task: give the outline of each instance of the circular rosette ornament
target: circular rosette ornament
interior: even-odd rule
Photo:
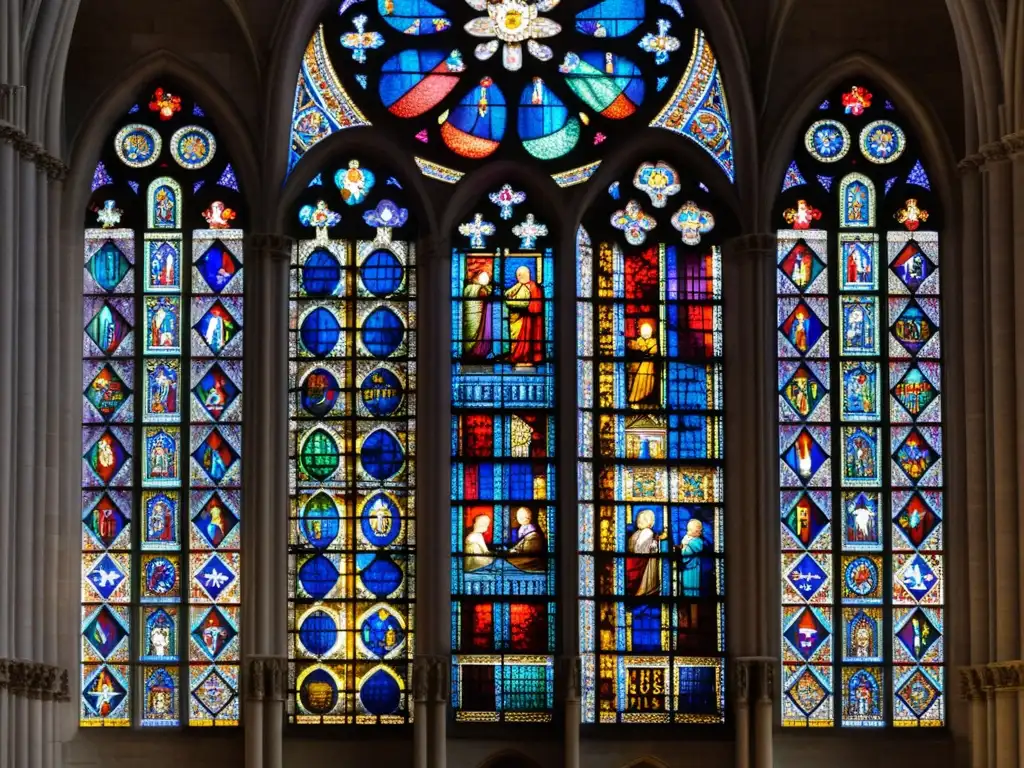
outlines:
[[[522,0],[466,0],[472,8],[488,15],[475,18],[465,25],[465,30],[474,37],[491,38],[486,42],[479,44],[474,51],[476,58],[482,61],[489,60],[502,46],[502,64],[508,71],[515,71],[521,69],[523,59],[522,44],[525,40],[529,54],[542,61],[550,60],[553,54],[550,47],[536,40],[556,36],[562,30],[559,24],[538,14],[552,10],[560,0],[541,0],[535,4]]]
[[[139,124],[130,124],[121,129],[115,137],[115,150],[118,157],[126,166],[133,168],[142,168],[153,164],[159,156],[162,146],[162,140],[158,132],[151,127]]]
[[[701,236],[712,231],[715,225],[715,220],[710,212],[702,209],[693,201],[687,201],[672,217],[671,222],[673,227],[681,233],[683,243],[690,246],[697,246],[701,241]]]
[[[680,191],[679,175],[672,167],[660,160],[657,164],[643,163],[638,169],[634,177],[634,186],[649,196],[654,207],[663,209],[666,205],[668,197],[675,195]]]
[[[174,133],[171,139],[170,146],[172,156],[179,165],[189,170],[201,169],[211,162],[216,150],[216,141],[212,133],[205,129],[198,126],[187,126]]]
[[[871,123],[863,129],[860,137],[861,151],[870,162],[878,164],[887,164],[895,161],[902,155],[906,145],[905,135],[901,128],[889,121],[881,120]]]
[[[808,152],[818,161],[828,163],[836,162],[842,159],[849,151],[851,140],[849,132],[844,125],[833,120],[824,120],[813,123],[809,128],[805,136],[805,146]]]
[[[656,220],[643,211],[639,202],[635,200],[630,200],[623,210],[616,211],[611,218],[612,226],[624,232],[627,243],[631,245],[641,245],[646,239],[646,233],[656,228]]]

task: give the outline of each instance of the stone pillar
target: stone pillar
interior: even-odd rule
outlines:
[[[242,678],[249,687],[246,704],[246,768],[281,768],[283,758],[282,743],[287,682],[288,532],[289,519],[287,394],[289,390],[288,313],[289,280],[288,271],[294,240],[279,234],[250,234],[246,243],[247,279],[246,409],[243,437],[247,450],[244,462],[247,494],[243,500],[245,514],[243,548],[243,641],[249,673]]]
[[[429,768],[429,743],[430,727],[429,718],[430,688],[430,656],[416,655],[413,663],[412,684],[413,716],[414,768]]]
[[[451,658],[449,653],[445,655],[433,657],[431,661],[430,690],[431,699],[430,706],[430,719],[431,725],[428,768],[446,768],[447,763],[446,748],[446,730],[448,706],[451,680]]]
[[[990,452],[988,456],[991,554],[994,602],[994,660],[1009,663],[1020,656],[1019,503],[1018,477],[1021,471],[1017,448],[1017,401],[1024,398],[1024,377],[1018,382],[1017,360],[1024,362],[1024,350],[1017,350],[1016,315],[1018,311],[1011,236],[1012,194],[1010,166],[1005,147],[1000,141],[983,146],[987,223],[987,249],[985,255],[986,296],[988,311],[986,326],[987,417]],[[995,768],[1010,768],[1018,765],[1017,695],[997,685],[994,696],[996,753],[989,758]]]
[[[738,658],[733,661],[733,671],[731,683],[734,706],[733,716],[735,725],[735,768],[751,768],[751,756],[750,752],[751,734],[750,699],[749,699],[751,664],[747,658]]]
[[[981,668],[975,666],[960,668],[961,688],[961,698],[966,701],[969,709],[971,732],[971,768],[987,768],[988,764],[987,737],[987,717],[984,684],[984,678]]]
[[[753,722],[754,742],[754,768],[774,768],[773,750],[774,707],[776,666],[778,659],[771,657],[765,657],[758,660],[757,698],[753,706],[754,712]]]
[[[580,768],[580,732],[581,710],[580,671],[580,658],[576,656],[565,656],[560,658],[560,665],[559,676],[562,686],[561,693],[565,731],[564,738],[564,768]],[[569,599],[575,599],[573,595]]]
[[[740,235],[723,245],[723,298],[725,365],[724,393],[728,406],[725,416],[726,455],[725,476],[727,565],[726,578],[729,653],[742,657],[767,657],[778,649],[779,613],[767,608],[779,604],[779,553],[777,499],[774,480],[778,460],[777,449],[774,357],[775,347],[774,272],[777,242],[773,233]]]

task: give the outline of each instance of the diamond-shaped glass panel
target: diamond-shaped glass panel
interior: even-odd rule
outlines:
[[[82,695],[88,709],[96,716],[104,717],[108,714],[115,712],[127,696],[127,690],[110,668],[104,666],[99,668],[93,676],[84,683]]]
[[[113,653],[128,634],[125,628],[117,616],[108,607],[103,605],[86,625],[83,631],[83,635],[100,656],[105,659]]]
[[[928,471],[939,459],[938,454],[920,432],[915,428],[910,431],[894,453],[894,459],[907,476],[916,483],[921,480]]]
[[[86,512],[83,521],[93,538],[104,548],[110,547],[123,530],[128,519],[108,494],[104,494],[94,506]]]
[[[792,701],[805,715],[810,716],[822,703],[829,694],[817,678],[809,669],[805,669],[787,690],[787,694]]]
[[[783,334],[800,354],[805,354],[815,346],[825,331],[825,325],[804,301],[800,301],[793,309],[779,328]]]
[[[915,493],[895,516],[894,521],[897,527],[910,544],[915,547],[920,547],[940,522],[939,518],[928,504],[919,494]]]
[[[895,337],[910,354],[915,355],[925,346],[935,333],[936,329],[932,322],[921,308],[915,301],[911,301],[903,310],[892,326],[892,331]]]
[[[131,331],[131,325],[117,309],[112,304],[105,302],[98,310],[86,326],[85,331],[88,336],[105,355],[109,356],[114,354]]]
[[[86,574],[86,578],[90,581],[96,590],[105,601],[109,598],[126,577],[119,565],[109,555],[104,554],[94,565],[92,569]]]
[[[915,292],[935,271],[935,266],[914,241],[909,241],[900,252],[890,267],[895,275],[904,283],[911,292]]]
[[[920,661],[931,647],[941,637],[941,633],[929,619],[923,610],[916,609],[896,635],[909,654],[916,660]]]
[[[812,249],[805,242],[801,241],[796,243],[779,264],[780,269],[801,292],[806,290],[825,269],[825,265]]]
[[[104,365],[91,381],[83,394],[88,401],[92,404],[105,420],[110,420],[130,397],[132,392],[113,368],[109,365]]]
[[[108,241],[95,252],[85,265],[90,275],[99,287],[108,292],[112,292],[121,282],[127,274],[131,267],[130,263],[121,250],[112,242]]]
[[[236,578],[234,571],[222,560],[220,556],[215,554],[196,573],[193,578],[196,583],[200,585],[213,600],[217,600],[222,593],[229,588]]]
[[[938,392],[930,380],[916,364],[910,367],[892,390],[893,395],[911,417],[916,418],[938,397]]]
[[[242,328],[229,311],[218,299],[197,322],[194,328],[205,341],[207,345],[215,355],[219,355]]]
[[[215,427],[206,437],[192,455],[213,483],[220,483],[238,459],[238,454]]]
[[[811,545],[817,538],[820,533],[828,527],[829,519],[809,495],[803,494],[797,501],[783,519],[783,523],[798,540],[806,547]]]
[[[904,587],[916,600],[921,601],[937,585],[938,580],[931,567],[925,559],[919,554],[915,554],[912,558],[905,563],[895,577],[900,580]]]
[[[129,455],[119,439],[110,430],[106,430],[82,456],[91,470],[105,485],[110,483],[128,460]]]
[[[782,396],[794,411],[802,418],[807,418],[815,409],[828,392],[808,366],[799,365],[782,388]]]
[[[804,608],[785,631],[784,635],[794,650],[806,660],[810,659],[813,655],[829,637],[829,631],[810,608]]]
[[[196,645],[211,661],[215,661],[231,641],[237,636],[237,632],[223,612],[217,607],[211,607],[191,633]]]
[[[897,691],[897,695],[909,709],[919,717],[923,716],[935,702],[939,695],[939,690],[922,670],[917,669]]]
[[[195,528],[211,547],[217,548],[238,524],[238,518],[230,508],[216,492],[209,500],[192,518]]]
[[[208,414],[215,420],[219,420],[223,414],[231,405],[239,395],[240,390],[219,364],[215,363],[192,390],[197,400]]]
[[[809,554],[805,554],[792,567],[787,575],[788,580],[801,596],[806,600],[811,600],[828,579],[827,575],[817,562]]]
[[[808,430],[804,429],[797,436],[793,442],[782,454],[782,459],[799,478],[804,483],[809,482],[829,457]]]
[[[232,700],[235,695],[235,691],[216,669],[212,669],[194,689],[192,693],[196,700],[214,716],[218,715]]]
[[[222,242],[218,241],[212,244],[196,262],[196,268],[214,293],[220,293],[231,281],[238,272],[241,266],[238,260]]]

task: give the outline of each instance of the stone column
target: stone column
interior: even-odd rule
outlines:
[[[753,729],[754,735],[754,768],[774,768],[773,748],[774,707],[776,667],[778,660],[773,657],[762,657],[757,664],[757,697],[754,707]]]
[[[987,739],[986,740],[987,720],[983,673],[978,666],[960,668],[961,690],[961,698],[966,701],[969,708],[971,731],[971,768],[987,768],[988,764]]]
[[[725,367],[724,393],[728,406],[725,416],[726,455],[725,482],[727,504],[725,518],[728,565],[726,574],[729,653],[744,657],[761,657],[773,654],[778,647],[779,620],[776,612],[767,608],[779,604],[778,568],[779,554],[777,500],[774,479],[777,464],[775,347],[774,274],[777,240],[772,232],[739,236],[725,243],[723,250],[723,296]]]
[[[417,655],[413,661],[412,684],[413,719],[414,759],[414,768],[429,768],[429,743],[430,725],[429,720],[430,684],[430,660],[428,656]]]
[[[446,748],[446,731],[447,717],[451,680],[451,654],[446,655],[433,657],[431,661],[431,674],[430,683],[431,701],[430,706],[431,710],[430,717],[431,725],[428,768],[446,768],[447,763]]]
[[[248,450],[245,466],[247,494],[243,501],[247,522],[243,551],[244,592],[243,597],[243,640],[250,672],[242,678],[254,689],[247,695],[245,723],[253,725],[253,733],[246,733],[246,768],[280,768],[282,764],[282,739],[287,682],[288,532],[289,519],[288,458],[288,399],[289,383],[288,308],[289,284],[288,271],[294,240],[281,234],[249,234],[246,251],[249,272],[246,287],[248,307],[245,381],[247,401],[243,436]]]
[[[987,245],[985,267],[988,314],[986,326],[987,418],[991,451],[988,457],[991,525],[991,554],[994,602],[994,658],[998,663],[1017,660],[1020,654],[1019,521],[1019,502],[1018,477],[1021,471],[1017,448],[1017,402],[1024,398],[1024,376],[1018,381],[1017,360],[1024,362],[1024,349],[1017,350],[1016,311],[1024,312],[1024,304],[1017,301],[1011,236],[1012,194],[1010,166],[1005,147],[1000,141],[983,146],[987,215]],[[1011,768],[1018,765],[1017,695],[997,685],[994,703],[997,753],[991,757],[996,768]]]
[[[735,768],[751,768],[751,725],[749,692],[750,686],[751,663],[745,658],[738,658],[733,661],[733,672],[731,682],[733,691],[735,734]]]
[[[576,656],[565,656],[560,658],[560,664],[559,677],[561,681],[561,693],[565,731],[564,738],[564,768],[580,768],[580,732],[581,710],[580,671],[580,658]],[[575,600],[574,595],[568,598]]]

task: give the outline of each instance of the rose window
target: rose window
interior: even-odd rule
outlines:
[[[675,0],[604,0],[588,7],[557,0],[346,0],[323,17],[302,60],[292,124],[291,169],[311,146],[341,129],[385,125],[413,155],[425,175],[454,184],[476,160],[532,158],[549,163],[552,176],[564,186],[586,181],[614,142],[625,141],[647,126],[666,129],[687,136],[711,155],[731,180],[734,174],[729,113],[719,69],[705,34],[694,23],[693,12]]]

